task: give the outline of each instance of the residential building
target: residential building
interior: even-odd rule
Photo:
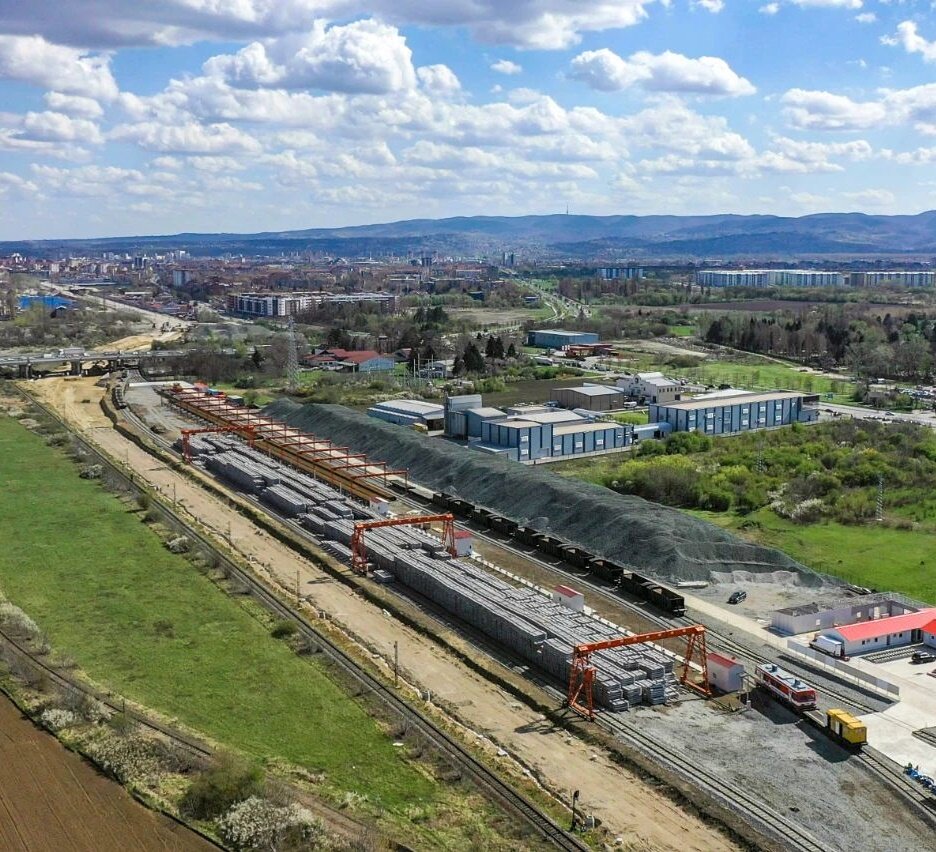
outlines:
[[[873,271],[852,272],[849,277],[851,285],[857,287],[871,287],[887,285],[892,285],[906,287],[933,287],[936,283],[936,272],[932,271],[911,270],[897,271]]]
[[[285,317],[311,310],[323,304],[354,304],[363,303],[376,304],[391,310],[395,306],[396,298],[395,294],[365,292],[346,294],[319,292],[284,292],[282,293],[236,293],[228,295],[227,308],[231,314],[256,317]]]
[[[765,393],[737,392],[729,394],[714,393],[683,401],[664,404],[650,404],[648,408],[648,418],[650,422],[668,422],[674,431],[698,431],[708,435],[720,435],[788,425],[794,423],[814,422],[818,420],[818,395],[806,395],[801,393],[781,391]]]
[[[528,345],[536,347],[555,349],[560,349],[566,346],[577,344],[593,344],[599,342],[599,334],[584,332],[577,332],[554,329],[534,330],[528,333]]]
[[[307,366],[344,372],[386,372],[395,370],[396,362],[392,356],[383,355],[373,350],[347,350],[340,348],[328,348],[319,350],[303,359]]]
[[[842,286],[845,282],[845,274],[836,271],[789,269],[747,269],[743,270],[697,270],[695,282],[701,286],[716,287],[756,287],[777,286],[800,287],[825,287]]]

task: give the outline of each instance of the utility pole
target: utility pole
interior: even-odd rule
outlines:
[[[296,571],[296,580],[295,587],[296,603],[298,607],[300,600],[300,579],[299,568]]]
[[[398,641],[394,640],[394,685],[397,686],[399,685],[399,656]]]
[[[572,797],[572,817],[570,831],[575,831],[577,824],[577,804],[580,794],[580,790],[574,790]]]

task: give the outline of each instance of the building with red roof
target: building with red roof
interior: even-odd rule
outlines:
[[[840,626],[824,630],[819,638],[823,647],[832,644],[837,645],[842,656],[850,656],[887,648],[924,642],[936,646],[936,608],[927,608],[919,611]]]

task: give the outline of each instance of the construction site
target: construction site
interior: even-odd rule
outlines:
[[[727,612],[677,586],[677,578],[701,576],[703,564],[802,576],[801,595],[822,587],[824,580],[776,552],[735,541],[725,533],[690,528],[661,508],[655,526],[640,506],[625,529],[628,506],[597,517],[597,497],[583,492],[577,506],[554,477],[536,470],[523,470],[537,479],[516,484],[523,498],[498,502],[497,490],[514,487],[503,466],[467,452],[447,462],[431,456],[408,464],[409,433],[333,406],[299,406],[283,401],[261,412],[205,388],[150,383],[133,374],[98,391],[104,413],[91,418],[78,397],[90,392],[62,382],[38,389],[70,422],[244,555],[258,573],[325,615],[419,686],[422,694],[445,704],[460,722],[513,756],[553,790],[582,790],[585,812],[620,844],[676,849],[673,839],[689,832],[693,848],[857,849],[882,824],[888,824],[889,849],[918,849],[932,835],[925,800],[912,801],[898,766],[867,747],[858,755],[823,734],[826,707],[843,707],[855,713],[881,713],[890,701],[781,656],[784,665],[817,688],[820,698],[815,711],[796,712],[764,697],[753,681],[756,664],[779,657],[766,637],[744,639]],[[725,660],[748,673],[727,694],[714,686]],[[729,831],[716,837],[684,811],[686,798]],[[587,744],[567,732],[580,724],[610,740]],[[620,765],[621,756],[657,779],[650,785]],[[227,494],[227,506],[204,492]],[[176,460],[153,468],[152,457]],[[480,468],[462,467],[464,454]]]

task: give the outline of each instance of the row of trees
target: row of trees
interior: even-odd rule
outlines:
[[[700,324],[700,333],[707,342],[763,354],[772,354],[809,361],[824,367],[847,363],[859,378],[884,377],[922,381],[932,374],[936,352],[936,316],[913,311],[903,317],[874,315],[857,306],[835,306],[807,312],[777,312],[768,316],[735,313],[703,318]]]

